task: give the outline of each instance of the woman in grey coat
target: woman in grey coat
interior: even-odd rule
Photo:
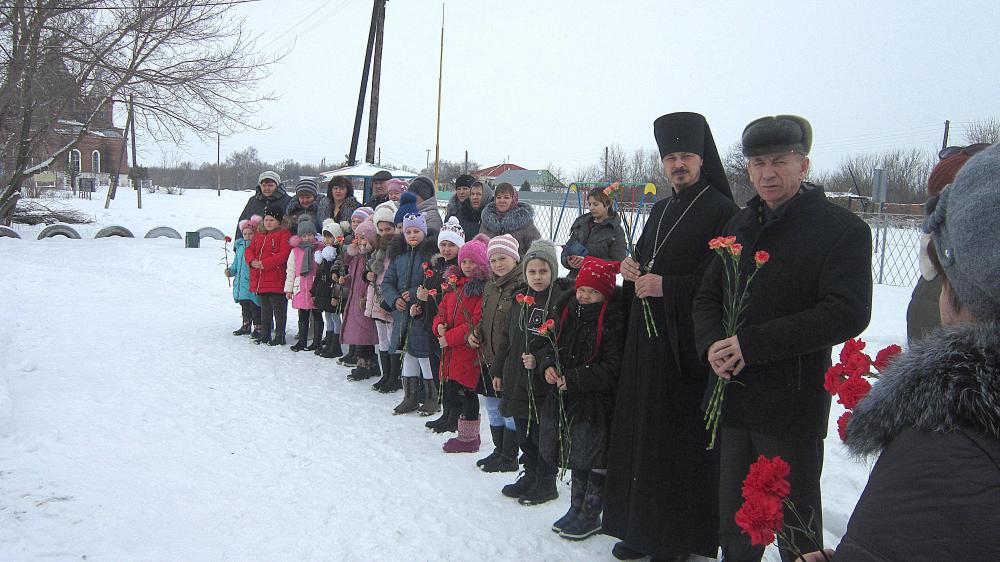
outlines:
[[[611,199],[601,187],[590,190],[587,199],[589,212],[581,216],[572,224],[569,237],[563,248],[561,263],[570,270],[568,278],[575,279],[584,257],[589,256],[606,260],[621,261],[626,257],[626,237],[618,211],[614,209]]]
[[[486,205],[481,214],[481,224],[479,232],[491,238],[505,234],[510,234],[518,241],[519,254],[523,257],[533,242],[541,238],[541,234],[534,225],[534,210],[529,204],[519,201],[516,189],[509,183],[503,182],[496,187],[493,201]]]

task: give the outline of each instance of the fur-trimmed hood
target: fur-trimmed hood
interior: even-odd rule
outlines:
[[[524,202],[519,202],[508,211],[501,216],[495,205],[495,201],[491,201],[483,210],[481,216],[481,224],[484,231],[492,233],[505,234],[509,234],[522,229],[528,226],[533,222],[534,214],[533,208],[528,204]]]
[[[437,230],[429,229],[427,234],[424,239],[416,248],[419,255],[429,258],[438,253],[437,240]],[[386,255],[390,261],[402,254],[408,252],[408,246],[405,240],[405,236],[401,233],[395,236],[390,243],[386,251]]]
[[[1000,439],[1000,323],[994,321],[940,330],[931,334],[908,352],[897,358],[854,411],[847,429],[847,444],[853,454],[860,456],[879,454],[905,427],[934,432],[965,431]]]

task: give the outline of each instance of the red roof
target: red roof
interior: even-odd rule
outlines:
[[[514,170],[518,171],[526,169],[515,164],[508,163],[504,163],[474,171],[471,175],[479,177],[495,178],[507,171]]]

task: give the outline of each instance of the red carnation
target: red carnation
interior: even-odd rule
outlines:
[[[232,241],[232,238],[228,236],[225,236],[225,242],[227,242],[227,243]]]
[[[849,376],[861,376],[870,375],[871,359],[868,355],[861,352],[856,352],[848,357],[846,361],[842,361],[841,365],[845,373]]]
[[[848,409],[854,409],[857,405],[867,394],[872,388],[870,383],[863,376],[851,376],[839,386],[838,393],[839,397],[838,402]]]
[[[866,345],[866,343],[860,339],[850,339],[845,342],[840,354],[840,362],[844,364],[851,355],[862,352]]]
[[[532,296],[524,296],[523,300],[523,304],[529,307],[533,306],[535,303],[535,298]]]
[[[720,236],[712,239],[709,242],[709,248],[713,250],[719,249],[725,247],[724,238]]]
[[[442,283],[441,285],[441,289],[444,291],[448,291],[449,287],[449,284],[447,283]]]
[[[846,442],[847,440],[847,426],[852,416],[852,411],[847,411],[842,414],[837,420],[838,432],[841,439]]]
[[[426,270],[427,269],[429,268],[429,262],[425,262],[422,262],[421,267]]]
[[[778,456],[769,459],[761,454],[757,461],[752,464],[748,474],[743,483],[742,492],[743,497],[749,500],[759,496],[775,496],[779,498],[785,498],[790,492],[790,485],[786,478],[790,473],[790,465]]]
[[[429,295],[433,297],[437,295],[438,293],[437,289],[430,289],[428,292]]]
[[[425,271],[425,277],[430,278],[434,276],[434,272],[432,270],[428,269],[426,270]]]
[[[747,500],[735,515],[735,522],[751,539],[752,544],[765,546],[774,542],[776,533],[782,529],[783,523],[783,508],[781,498],[776,496],[760,495]]]
[[[730,246],[730,250],[733,255],[737,257],[741,255],[742,251],[743,248],[741,244],[735,243]]]
[[[768,252],[762,250],[755,253],[755,262],[758,267],[762,266],[768,262],[770,257]]]
[[[522,304],[524,303],[525,295],[521,293],[518,293],[515,298],[515,299],[518,304]]]
[[[841,384],[846,380],[847,376],[842,365],[838,363],[832,366],[826,371],[824,387],[832,396],[837,394]]]
[[[900,345],[892,344],[883,349],[878,352],[874,361],[873,362],[873,366],[880,372],[887,368],[893,359],[902,352]]]

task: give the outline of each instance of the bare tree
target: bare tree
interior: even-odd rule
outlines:
[[[217,0],[38,0],[30,5],[18,0],[0,16],[0,150],[5,157],[6,185],[0,194],[0,220],[8,219],[23,182],[35,172],[46,169],[56,159],[62,157],[93,129],[95,118],[105,113],[110,104],[134,100],[135,124],[153,139],[181,142],[188,131],[203,139],[259,126],[253,117],[261,102],[272,97],[255,93],[255,84],[266,75],[275,59],[259,55],[241,20],[228,16],[233,1]],[[77,115],[69,126],[59,121],[68,110]]]
[[[729,147],[726,153],[723,157],[723,167],[733,193],[734,201],[741,206],[745,206],[750,199],[756,195],[756,191],[751,183],[747,166],[748,162],[747,158],[743,154],[741,142],[736,142]]]
[[[967,144],[983,143],[994,144],[1000,141],[1000,120],[993,118],[987,118],[974,121],[967,126],[965,133],[965,140]]]

